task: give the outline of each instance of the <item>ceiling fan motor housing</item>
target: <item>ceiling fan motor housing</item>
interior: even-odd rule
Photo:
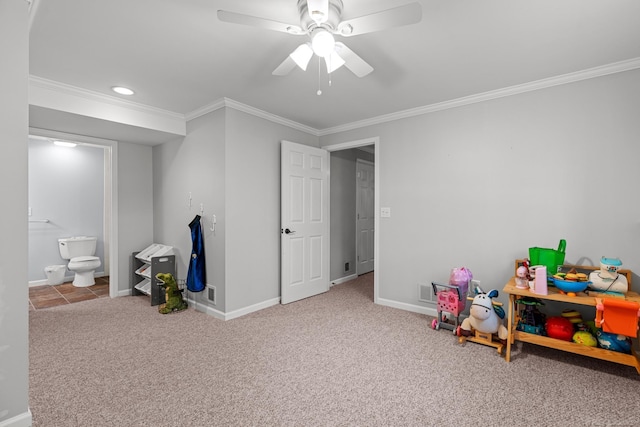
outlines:
[[[328,17],[325,23],[318,24],[312,19],[308,11],[308,7],[307,0],[298,0],[298,7],[300,18],[300,23],[303,30],[307,30],[310,35],[315,28],[323,28],[333,33],[337,31],[338,26],[341,21],[341,17],[343,8],[343,4],[342,0],[329,0]]]

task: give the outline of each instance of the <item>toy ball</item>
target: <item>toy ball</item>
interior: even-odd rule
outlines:
[[[556,316],[552,317],[549,317],[546,322],[546,328],[547,336],[549,337],[566,341],[571,341],[573,337],[574,333],[574,327],[572,323],[566,318],[561,316]]]
[[[579,331],[574,334],[572,340],[576,343],[581,344],[586,346],[595,347],[597,346],[597,341],[595,337],[590,333],[586,331]]]
[[[613,351],[625,353],[631,353],[631,339],[627,336],[605,332],[599,329],[596,334],[598,343],[602,348]]]

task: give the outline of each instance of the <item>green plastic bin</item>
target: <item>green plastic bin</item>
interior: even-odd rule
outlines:
[[[553,275],[558,271],[558,267],[564,264],[565,257],[566,241],[561,238],[557,250],[546,248],[533,247],[529,249],[529,258],[531,266],[542,265],[546,266],[548,275]]]

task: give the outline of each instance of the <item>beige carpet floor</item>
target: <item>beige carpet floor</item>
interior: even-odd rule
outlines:
[[[30,312],[30,405],[35,427],[106,426],[564,426],[640,426],[640,377],[633,368],[526,344],[515,347],[512,362],[508,363],[492,348],[472,343],[460,344],[450,331],[430,329],[430,317],[374,304],[371,274],[334,287],[325,294],[283,306],[276,306],[227,322],[190,310],[161,316],[144,296],[96,300]]]

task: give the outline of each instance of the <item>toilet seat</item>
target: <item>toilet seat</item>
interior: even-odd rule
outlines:
[[[70,260],[70,264],[72,262],[83,262],[99,260],[99,257],[95,256],[78,256],[80,257],[75,257]]]

